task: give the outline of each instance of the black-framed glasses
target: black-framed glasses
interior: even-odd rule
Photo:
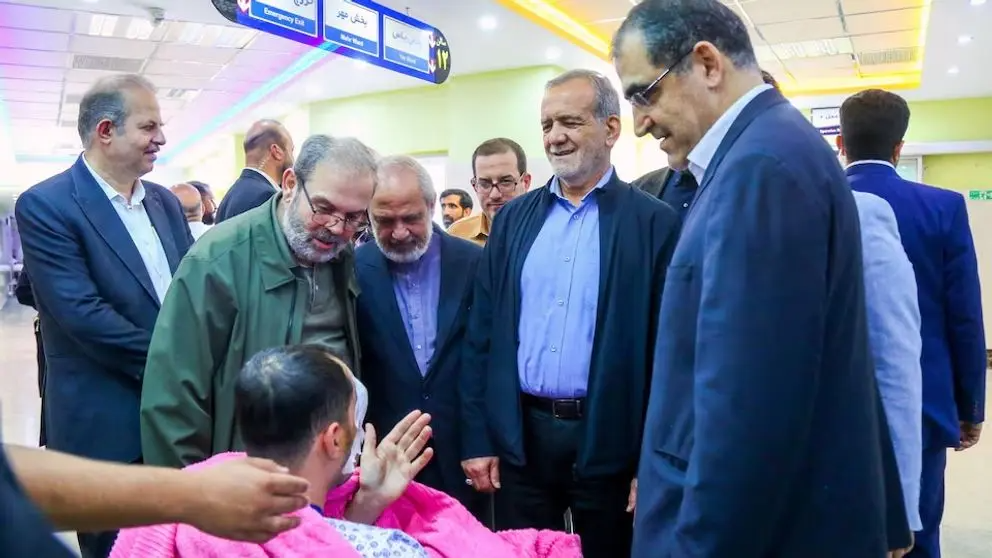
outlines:
[[[489,193],[495,187],[499,189],[502,193],[510,193],[515,189],[522,177],[514,178],[508,176],[502,178],[495,182],[488,179],[473,178],[471,182],[474,188],[480,192]]]
[[[676,62],[666,69],[652,82],[642,90],[632,93],[629,98],[632,105],[641,108],[645,108],[650,106],[653,95],[657,87],[663,79],[687,57],[695,50],[691,49],[679,57]]]
[[[302,178],[297,177],[297,182],[298,186],[303,193],[312,213],[311,220],[314,224],[323,227],[333,227],[343,222],[346,228],[356,233],[361,233],[368,229],[369,225],[369,220],[367,212],[358,212],[341,216],[335,212],[322,212],[317,210],[314,205]]]

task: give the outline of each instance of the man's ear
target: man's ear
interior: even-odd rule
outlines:
[[[529,173],[524,173],[521,178],[521,182],[523,185],[525,192],[529,190],[531,185],[532,177]]]
[[[846,151],[844,146],[843,135],[838,135],[835,139],[835,144],[841,156],[846,156]]]
[[[281,184],[280,184],[284,197],[287,201],[291,201],[296,191],[297,179],[295,172],[292,168],[288,168],[284,172],[281,178]]]
[[[319,434],[320,443],[324,452],[331,458],[338,459],[342,454],[350,453],[350,447],[346,447],[346,432],[339,423],[335,422],[331,424]]]
[[[621,133],[622,126],[620,118],[616,115],[612,115],[607,119],[606,124],[608,132],[607,145],[612,148],[618,140]]]
[[[902,140],[896,146],[893,153],[892,160],[893,165],[897,165],[901,157],[901,152],[905,144]]]

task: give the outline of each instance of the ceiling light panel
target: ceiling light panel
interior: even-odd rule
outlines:
[[[850,54],[854,52],[853,44],[849,38],[834,38],[836,39],[773,44],[770,48],[779,59],[784,60],[803,58],[812,58]]]

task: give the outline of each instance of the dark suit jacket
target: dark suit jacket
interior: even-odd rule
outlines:
[[[217,211],[216,224],[241,214],[249,210],[262,205],[277,193],[272,184],[256,170],[246,168],[224,196]]]
[[[92,458],[125,462],[135,461],[141,454],[138,419],[141,383],[148,346],[159,308],[158,298],[140,255],[121,219],[80,158],[71,168],[28,189],[17,199],[15,211],[34,298],[40,317],[47,367],[46,398],[47,447]],[[161,186],[146,181],[144,207],[159,236],[173,273],[193,241],[177,198]]]
[[[470,242],[448,235],[435,225],[434,234],[439,237],[441,278],[435,349],[425,377],[421,375],[411,348],[394,292],[394,283],[385,257],[375,242],[366,243],[356,251],[356,273],[361,291],[357,306],[362,359],[363,380],[369,392],[368,419],[383,436],[388,432],[410,411],[418,409],[431,414],[435,457],[417,480],[463,500],[471,491],[465,484],[460,462],[459,416],[457,383],[462,364],[462,346],[473,281],[482,249]]]
[[[664,168],[652,171],[631,182],[631,186],[639,189],[659,199],[663,198],[664,192],[672,172],[670,168],[664,166]]]
[[[891,443],[874,376],[869,350],[858,211],[835,155],[808,121],[773,89],[753,99],[731,126],[707,168],[668,271],[655,356],[654,375],[640,467],[633,557],[640,558],[696,556],[881,558],[890,546],[908,546],[909,534]]]
[[[669,206],[619,180],[615,173],[609,182],[595,193],[599,205],[601,254],[598,308],[588,383],[584,439],[577,458],[576,471],[582,478],[623,474],[633,475],[638,458],[651,363],[651,349],[654,340],[665,272],[677,239],[678,217]],[[556,196],[546,187],[533,190],[507,204],[496,217],[481,261],[475,287],[461,385],[463,409],[463,457],[496,456],[520,467],[528,457],[524,452],[518,364],[518,326],[521,313],[520,277],[527,255],[543,224]]]
[[[956,447],[959,443],[959,420],[980,424],[984,419],[987,358],[977,260],[964,197],[958,193],[904,180],[890,166],[868,163],[850,166],[846,172],[854,190],[875,194],[888,202],[895,213],[902,241],[915,272],[921,317],[924,431],[924,447]]]

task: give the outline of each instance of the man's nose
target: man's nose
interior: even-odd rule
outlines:
[[[634,124],[635,122],[634,132],[637,137],[642,137],[647,134],[650,129],[654,124],[649,115],[641,109],[635,106],[633,109]]]
[[[401,241],[404,240],[410,236],[410,230],[403,226],[397,226],[393,231],[392,235],[393,239]]]

